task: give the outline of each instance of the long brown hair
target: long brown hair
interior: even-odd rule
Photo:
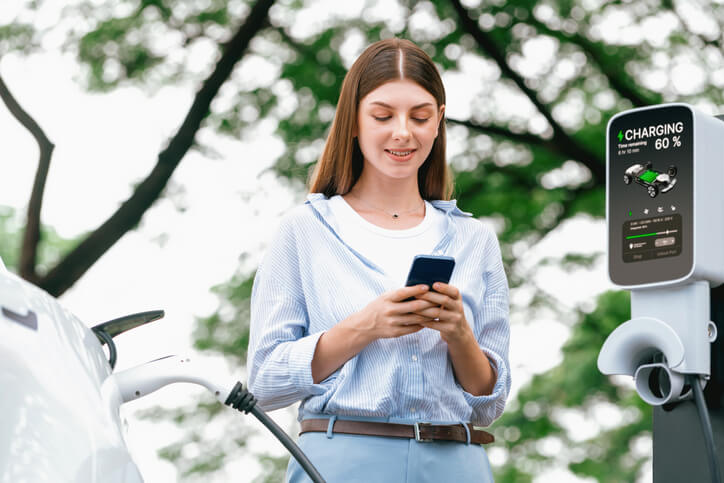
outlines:
[[[369,93],[386,82],[401,79],[408,79],[420,85],[434,97],[439,107],[445,104],[445,93],[441,78],[431,58],[420,48],[408,40],[393,38],[379,41],[370,45],[353,64],[344,79],[334,119],[322,154],[311,176],[310,183],[310,192],[323,193],[328,197],[347,193],[357,181],[363,169],[363,156],[354,133],[357,122],[359,102]],[[438,132],[430,153],[418,172],[418,185],[422,199],[451,199],[453,185],[452,176],[447,166],[445,154],[446,146],[445,117],[440,120]],[[399,56],[403,58],[401,73],[399,67]]]

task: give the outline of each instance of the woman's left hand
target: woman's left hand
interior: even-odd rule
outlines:
[[[464,342],[467,338],[474,337],[472,330],[466,320],[460,291],[454,286],[436,281],[432,290],[416,297],[434,303],[437,307],[431,307],[414,313],[436,320],[425,322],[420,322],[419,325],[439,331],[442,338],[449,346]]]
[[[448,344],[448,351],[456,379],[465,391],[475,396],[487,395],[492,393],[497,377],[487,356],[477,343],[475,335],[467,321],[464,312],[462,297],[459,290],[452,285],[436,282],[433,286],[433,291],[426,292],[415,297],[435,304],[437,306],[424,309],[414,313],[436,320],[423,321],[416,323],[421,326],[439,331],[441,338]]]

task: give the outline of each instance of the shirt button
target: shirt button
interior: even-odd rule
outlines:
[[[417,361],[417,357],[416,355],[412,355],[411,357],[412,361]]]
[[[416,410],[413,406],[411,409],[410,407],[410,412],[413,413],[415,413]]]

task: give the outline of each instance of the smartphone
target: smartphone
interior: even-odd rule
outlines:
[[[438,282],[449,283],[455,264],[454,258],[447,256],[421,255],[416,255],[414,259],[406,282],[406,286],[425,284],[432,289],[433,283]]]

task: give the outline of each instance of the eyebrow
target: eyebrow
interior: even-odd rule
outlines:
[[[433,106],[433,104],[429,102],[426,102],[413,106],[412,109],[413,110],[420,108],[429,106]],[[386,108],[392,109],[393,107],[383,102],[379,101],[374,101],[370,103],[374,105],[379,105]]]

